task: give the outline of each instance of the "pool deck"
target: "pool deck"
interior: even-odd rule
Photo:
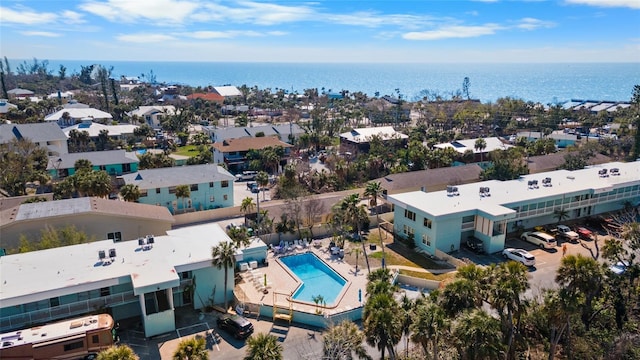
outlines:
[[[355,272],[355,268],[336,255],[332,255],[328,248],[330,239],[320,240],[320,247],[310,246],[302,249],[289,251],[285,254],[275,254],[270,250],[268,254],[268,265],[259,267],[252,271],[245,271],[239,273],[242,280],[236,284],[235,292],[238,299],[246,304],[273,306],[274,302],[274,292],[278,293],[276,303],[280,306],[284,303],[288,304],[287,298],[294,293],[299,285],[298,281],[286,266],[276,260],[280,257],[303,253],[309,251],[315,254],[335,271],[341,275],[347,282],[344,289],[338,296],[335,304],[328,304],[320,310],[330,315],[354,309],[364,305],[359,301],[358,292],[362,290],[362,299],[364,303],[367,280],[367,270],[364,258],[360,260],[357,275]],[[315,313],[317,308],[315,303],[308,303],[292,300],[293,310],[308,313]],[[252,279],[255,277],[260,279],[259,283],[263,286],[265,273],[266,274],[269,292],[264,294]],[[350,248],[344,248],[348,252]]]

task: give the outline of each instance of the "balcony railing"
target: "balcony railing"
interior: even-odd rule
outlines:
[[[32,311],[5,317],[0,319],[0,331],[5,332],[29,327],[35,324],[39,324],[97,311],[104,308],[116,306],[138,301],[138,297],[134,295],[133,290],[129,292],[114,294],[97,298],[65,304],[54,307]]]

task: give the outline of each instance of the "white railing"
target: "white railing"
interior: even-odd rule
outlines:
[[[0,319],[0,331],[4,332],[28,327],[34,324],[39,324],[49,322],[55,320],[97,311],[105,308],[129,303],[138,301],[138,297],[133,294],[133,290],[125,293],[114,294],[102,297],[61,305],[54,307],[32,311],[5,317]]]

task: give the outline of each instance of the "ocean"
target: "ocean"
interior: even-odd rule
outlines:
[[[163,62],[50,60],[49,65],[55,75],[61,63],[67,68],[67,74],[79,73],[81,65],[100,64],[108,68],[113,67],[112,77],[147,75],[152,72],[158,82],[196,86],[245,85],[258,88],[283,89],[289,92],[304,93],[305,89],[316,88],[321,92],[360,91],[370,96],[402,94],[403,99],[413,101],[421,98],[424,91],[450,98],[453,93],[460,91],[465,77],[469,77],[469,96],[485,103],[508,97],[545,104],[561,103],[573,99],[619,101],[630,101],[634,85],[640,84],[640,63],[587,63],[515,64],[509,63],[497,64],[401,64],[307,63],[242,63],[220,62]]]

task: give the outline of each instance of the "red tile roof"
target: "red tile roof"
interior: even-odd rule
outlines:
[[[222,103],[224,101],[224,97],[216,93],[196,93],[189,95],[186,97],[190,100],[196,99],[200,99]]]
[[[292,147],[290,144],[283,142],[276,137],[244,137],[246,138],[228,139],[223,142],[217,142],[211,145],[213,148],[223,153],[242,151],[247,151],[252,149],[259,150],[269,147],[281,146],[285,148]]]

